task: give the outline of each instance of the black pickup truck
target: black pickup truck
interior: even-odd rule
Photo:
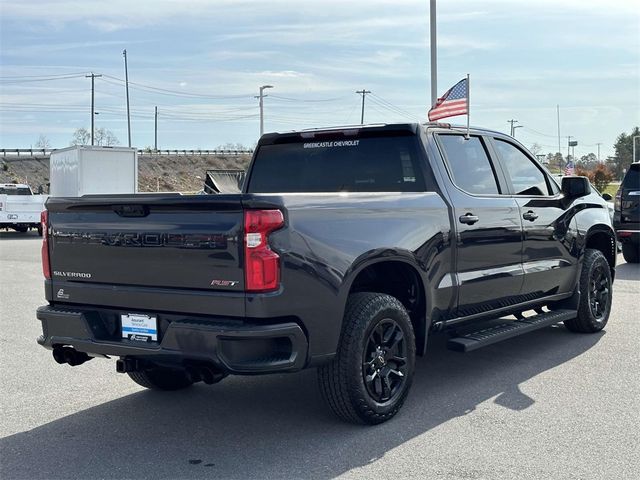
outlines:
[[[430,333],[445,331],[450,348],[464,352],[559,322],[574,332],[598,332],[606,325],[611,307],[617,242],[606,204],[583,177],[564,177],[561,187],[520,143],[498,132],[472,128],[468,139],[463,129],[446,125],[393,124],[323,129],[264,135],[259,141],[241,193],[216,195],[141,194],[49,199],[42,219],[45,230],[42,253],[47,304],[36,311],[44,332],[37,341],[52,351],[56,362],[77,365],[96,357],[118,357],[115,368],[146,388],[177,390],[199,381],[215,384],[229,374],[261,374],[317,367],[320,388],[333,412],[347,421],[375,424],[395,416],[406,398],[414,375],[415,355],[424,355]]]

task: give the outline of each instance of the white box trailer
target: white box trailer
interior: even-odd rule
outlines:
[[[137,193],[138,177],[137,151],[135,148],[119,147],[87,146],[74,146],[52,151],[50,158],[50,196],[57,197],[77,197],[89,194],[126,194]]]

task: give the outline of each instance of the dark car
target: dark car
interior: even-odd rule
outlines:
[[[615,269],[615,237],[606,203],[583,177],[563,177],[561,187],[521,144],[498,131],[466,129],[444,125],[395,124],[343,127],[264,135],[258,143],[241,194],[183,195],[171,194],[105,195],[50,199],[43,220],[46,233],[42,250],[47,304],[36,312],[44,330],[37,342],[53,351],[54,360],[74,366],[93,358],[119,357],[115,368],[146,388],[177,390],[197,382],[216,383],[229,374],[256,375],[317,367],[320,390],[335,413],[347,421],[376,424],[395,416],[405,399],[413,379],[416,355],[425,355],[429,334],[446,332],[450,349],[465,352],[563,321],[569,331],[590,333],[602,330],[609,318]]]
[[[618,238],[622,245],[623,256],[628,263],[638,263],[640,259],[640,163],[632,163],[629,168],[618,190],[615,198],[614,227]]]

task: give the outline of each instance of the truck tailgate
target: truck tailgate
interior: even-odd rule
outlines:
[[[134,294],[158,306],[171,305],[183,312],[224,313],[210,310],[217,293],[238,293],[238,304],[243,303],[244,277],[242,266],[242,240],[243,217],[241,195],[189,196],[161,195],[115,195],[74,198],[51,198],[47,205],[49,212],[49,245],[53,293],[66,288],[62,295],[53,295],[53,301],[62,302],[126,306]],[[169,301],[173,295],[194,300]]]

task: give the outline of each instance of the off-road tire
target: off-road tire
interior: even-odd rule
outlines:
[[[149,389],[169,391],[184,389],[192,385],[192,381],[184,370],[178,369],[172,369],[160,367],[153,367],[155,368],[132,372],[127,372],[128,376],[136,383],[141,386]]]
[[[640,244],[633,242],[627,242],[622,244],[622,251],[624,259],[628,263],[638,263],[640,260]]]
[[[584,256],[583,263],[579,281],[580,295],[576,318],[564,321],[564,324],[570,331],[582,333],[595,333],[600,331],[604,328],[608,321],[612,302],[612,283],[610,267],[605,257],[599,250],[591,249],[586,249]],[[602,274],[602,281],[606,282],[607,294],[602,296],[606,299],[606,304],[603,309],[601,317],[594,315],[592,304],[593,298],[593,288],[594,276]]]
[[[387,421],[395,415],[404,403],[412,382],[415,365],[415,337],[410,318],[404,307],[396,298],[389,295],[377,293],[357,293],[349,296],[346,307],[341,336],[336,356],[331,362],[318,368],[318,378],[320,389],[328,405],[338,417],[349,422],[363,424],[377,424]],[[367,368],[363,365],[367,347],[376,328],[389,321],[398,325],[396,331],[402,331],[406,363],[402,366],[404,373],[395,393],[385,402],[378,402],[368,390],[365,375]]]

